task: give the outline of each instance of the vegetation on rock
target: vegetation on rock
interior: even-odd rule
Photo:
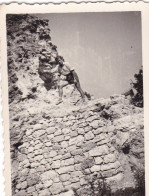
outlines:
[[[135,106],[142,107],[143,107],[143,101],[144,103],[143,98],[143,70],[142,67],[139,71],[139,73],[134,75],[135,79],[135,82],[132,82],[133,87],[136,91],[136,93],[132,98],[132,102]]]

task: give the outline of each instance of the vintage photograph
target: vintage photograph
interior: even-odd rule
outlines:
[[[144,151],[144,117],[142,39],[142,16],[141,11],[123,11],[119,12],[89,12],[30,14],[6,14],[8,84],[9,94],[9,121],[11,172],[11,182],[12,196],[145,196],[145,174]]]

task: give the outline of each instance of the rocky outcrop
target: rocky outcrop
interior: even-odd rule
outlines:
[[[25,99],[33,99],[38,97],[39,93],[41,93],[40,88],[42,83],[49,89],[56,87],[55,86],[54,79],[54,75],[48,73],[50,72],[45,72],[47,68],[50,69],[54,67],[57,63],[57,59],[58,55],[56,47],[51,41],[49,25],[47,20],[42,20],[36,17],[28,15],[7,15],[7,29],[8,51],[8,62],[9,84],[9,101],[10,103],[14,101],[19,102]],[[39,78],[40,75],[41,81]]]
[[[64,102],[59,105],[55,105],[58,95],[57,89],[55,89],[54,76],[44,74],[43,70],[47,68],[46,62],[50,62],[51,67],[55,66],[58,54],[56,48],[52,43],[49,33],[48,21],[39,19],[35,17],[27,15],[11,15],[7,16],[8,32],[8,69],[9,75],[10,129],[11,154],[12,166],[12,180],[13,196],[20,196],[32,195],[39,196],[61,196],[74,194],[72,189],[75,189],[80,196],[91,195],[85,190],[88,186],[88,177],[98,174],[102,175],[110,185],[113,191],[125,187],[131,187],[135,186],[134,175],[135,170],[139,168],[144,168],[144,136],[143,109],[133,106],[125,96],[119,95],[114,95],[107,99],[93,99],[83,104],[81,103],[80,96],[73,86],[64,88]],[[46,51],[46,58],[40,59],[42,55],[37,55]],[[22,49],[18,48],[18,43],[22,45]],[[22,52],[26,49],[26,52]]]

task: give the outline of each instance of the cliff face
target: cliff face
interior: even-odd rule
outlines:
[[[57,63],[57,59],[58,53],[55,46],[51,43],[50,32],[47,20],[43,20],[27,15],[7,15],[8,51],[9,94],[10,110],[10,136],[11,150],[12,172],[12,187],[14,196],[22,196],[31,195],[40,196],[61,195],[68,190],[75,188],[80,196],[91,194],[87,191],[88,183],[88,177],[97,174],[101,174],[110,185],[113,191],[125,187],[135,187],[134,172],[138,169],[144,168],[144,138],[143,109],[131,105],[125,96],[112,96],[107,99],[99,99],[88,101],[84,104],[80,104],[80,96],[73,86],[64,88],[64,103],[58,106],[54,104],[59,94],[55,88],[55,76],[42,71],[48,67],[53,68]]]
[[[38,18],[27,15],[7,15],[7,28],[8,50],[8,62],[9,84],[9,102],[11,103],[12,101],[19,102],[26,99],[30,99],[37,98],[41,92],[40,88],[44,80],[44,85],[49,89],[54,86],[54,80],[53,82],[54,75],[44,72],[46,68],[52,68],[57,64],[56,58],[58,55],[57,51],[56,46],[52,44],[50,35],[50,31],[47,20],[42,20]],[[41,78],[40,80],[39,75]]]

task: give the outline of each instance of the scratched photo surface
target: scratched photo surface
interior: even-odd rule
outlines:
[[[130,196],[145,196],[144,141],[143,88],[142,40],[141,12],[102,12],[70,13],[23,14],[7,14],[6,18],[7,36],[7,55],[9,98],[9,119],[11,170],[11,178],[12,196]]]

